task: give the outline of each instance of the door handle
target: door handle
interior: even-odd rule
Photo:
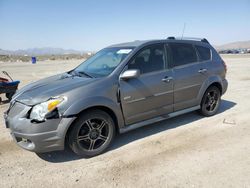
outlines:
[[[161,80],[164,82],[169,82],[174,79],[172,78],[174,77],[169,77],[167,76]]]
[[[207,71],[207,69],[201,69],[197,72],[202,73],[208,72]]]

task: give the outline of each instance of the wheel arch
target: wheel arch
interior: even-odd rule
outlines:
[[[118,121],[117,117],[114,111],[110,108],[106,106],[98,105],[100,106],[92,106],[85,109],[84,109],[77,114],[76,115],[77,118],[76,119],[83,114],[90,111],[99,110],[103,111],[110,115],[110,116],[113,120],[115,124],[116,131],[118,131],[119,130]],[[71,122],[73,123],[69,126],[71,127],[71,125],[75,122]]]
[[[208,78],[206,82],[204,82],[200,90],[198,98],[199,100],[199,104],[200,104],[205,93],[209,87],[214,86],[219,87],[217,88],[221,91],[220,92],[222,96],[223,88],[222,81],[220,77],[218,76],[214,76],[209,78]]]
[[[88,112],[92,110],[101,110],[109,114],[113,120],[115,125],[115,129],[116,133],[118,133],[121,126],[124,126],[123,121],[122,119],[121,121],[121,117],[117,116],[117,114],[113,109],[108,106],[104,105],[94,105],[81,109],[82,110],[75,114],[74,113],[75,118],[67,128],[65,131],[64,138],[64,142],[66,145],[67,141],[67,137],[75,122],[78,118],[79,117],[84,113]]]
[[[212,85],[211,83],[207,89],[212,86],[214,86],[218,88],[220,92],[221,96],[222,94],[222,84],[218,82],[213,82]]]

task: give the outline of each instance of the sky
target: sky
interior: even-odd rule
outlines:
[[[164,39],[170,36],[181,36],[183,31],[184,23],[186,24],[184,36],[191,37],[206,37],[213,45],[219,45],[231,42],[238,41],[250,40],[250,0],[211,0],[207,1],[195,0],[173,0],[175,1],[162,0],[77,0],[0,0],[0,48],[3,49],[13,50],[39,47],[57,47],[66,49],[87,50],[98,50],[112,44],[137,40],[158,39]]]

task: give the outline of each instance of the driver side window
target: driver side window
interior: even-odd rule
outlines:
[[[143,74],[152,72],[157,71],[163,70],[165,66],[164,49],[164,45],[162,44],[157,44],[145,48],[137,54],[129,64],[128,67],[128,69],[136,69],[140,70],[140,73]]]

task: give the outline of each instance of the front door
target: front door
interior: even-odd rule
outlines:
[[[172,70],[167,70],[166,67],[167,66],[166,62],[168,58],[166,58],[165,54],[168,50],[165,50],[164,44],[155,44],[144,48],[141,50],[132,58],[127,67],[129,69],[140,69],[140,77],[131,79],[125,81],[120,79],[120,84],[121,102],[126,124],[128,125],[155,117],[156,116],[173,112],[173,75]]]

